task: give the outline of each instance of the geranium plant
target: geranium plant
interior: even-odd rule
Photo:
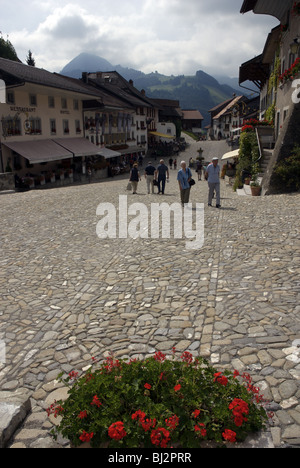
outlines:
[[[295,1],[293,5],[292,12],[292,14],[296,16],[296,15],[300,15],[300,3],[299,1]]]
[[[65,378],[60,374],[60,378],[69,388],[67,401],[54,402],[48,409],[48,413],[62,418],[52,433],[55,438],[58,432],[68,439],[74,447],[84,442],[90,442],[92,447],[133,448],[158,448],[179,447],[186,448],[199,447],[202,440],[210,440],[218,443],[243,441],[249,433],[261,430],[264,426],[268,417],[262,403],[262,398],[249,375],[231,371],[218,372],[203,358],[195,358],[188,352],[184,352],[179,360],[175,358],[175,349],[171,359],[161,352],[143,360],[120,360],[110,357],[93,367],[80,377],[74,371]]]
[[[292,81],[296,78],[300,71],[300,58],[298,57],[294,62],[289,69],[285,70],[279,77],[279,79],[281,83],[285,83],[288,81]]]

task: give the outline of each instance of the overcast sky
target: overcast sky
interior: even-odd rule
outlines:
[[[15,48],[20,59],[25,62],[29,48],[33,53],[37,67],[58,72],[70,61],[83,51],[99,55],[114,65],[120,65],[137,69],[147,73],[154,71],[168,75],[194,75],[198,69],[214,75],[224,74],[234,77],[238,76],[240,64],[262,53],[268,32],[279,23],[276,19],[263,15],[255,15],[251,12],[241,16],[240,11],[243,0],[84,0],[50,0],[0,0],[0,29],[4,38],[8,35]]]

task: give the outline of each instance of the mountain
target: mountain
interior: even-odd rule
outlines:
[[[182,109],[196,109],[200,111],[204,118],[204,125],[210,124],[210,115],[208,111],[220,103],[232,97],[234,93],[240,95],[245,93],[235,86],[238,80],[234,81],[229,78],[222,77],[223,85],[215,78],[201,70],[197,71],[195,76],[190,76],[181,75],[177,76],[167,76],[154,72],[147,74],[131,68],[122,67],[121,65],[113,65],[106,60],[98,56],[86,53],[82,53],[65,66],[60,73],[73,78],[81,78],[82,72],[111,71],[116,71],[127,80],[133,79],[135,88],[140,90],[145,89],[147,97],[154,98],[159,98],[175,100],[179,100]],[[234,86],[230,86],[231,81]]]

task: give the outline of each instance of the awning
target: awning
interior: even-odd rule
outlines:
[[[239,155],[239,149],[232,151],[227,153],[223,155],[222,160],[224,160],[238,157]]]
[[[37,141],[19,142],[9,142],[2,143],[7,147],[15,152],[19,154],[28,160],[30,164],[35,164],[73,158],[73,154],[66,149],[51,140],[35,140]]]
[[[104,148],[100,148],[98,154],[102,156],[106,159],[112,158],[116,157],[121,156],[121,153],[111,150],[107,148],[103,147]]]
[[[124,149],[120,149],[119,151],[121,154],[122,155],[127,155],[134,154],[142,152],[145,152],[145,149],[138,146],[128,146],[128,147]]]
[[[64,138],[52,140],[57,144],[69,151],[76,157],[85,156],[90,156],[99,154],[99,147],[98,147],[85,138],[79,137],[81,138]]]
[[[151,134],[162,138],[173,139],[176,137],[174,136],[168,135],[158,132],[152,131],[154,132],[148,132]]]

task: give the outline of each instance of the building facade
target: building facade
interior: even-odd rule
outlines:
[[[80,83],[55,74],[19,63],[0,58],[0,75],[5,85],[5,102],[0,103],[0,116],[1,172],[14,172],[20,177],[35,178],[44,183],[47,178],[69,175],[73,173],[72,165],[74,157],[84,157],[97,153],[97,147],[89,143],[84,137],[83,114],[83,102],[94,99],[96,93],[92,90],[86,90]]]
[[[273,172],[277,162],[289,156],[296,144],[300,145],[300,111],[299,107],[300,101],[300,2],[292,0],[244,0],[240,13],[244,14],[251,11],[256,14],[265,14],[273,16],[279,20],[279,25],[269,33],[262,54],[243,64],[240,69],[240,84],[248,79],[258,87],[260,94],[260,119],[266,119],[274,123],[274,139],[275,147],[272,153],[263,182],[263,193],[268,194],[275,190],[273,186]]]

